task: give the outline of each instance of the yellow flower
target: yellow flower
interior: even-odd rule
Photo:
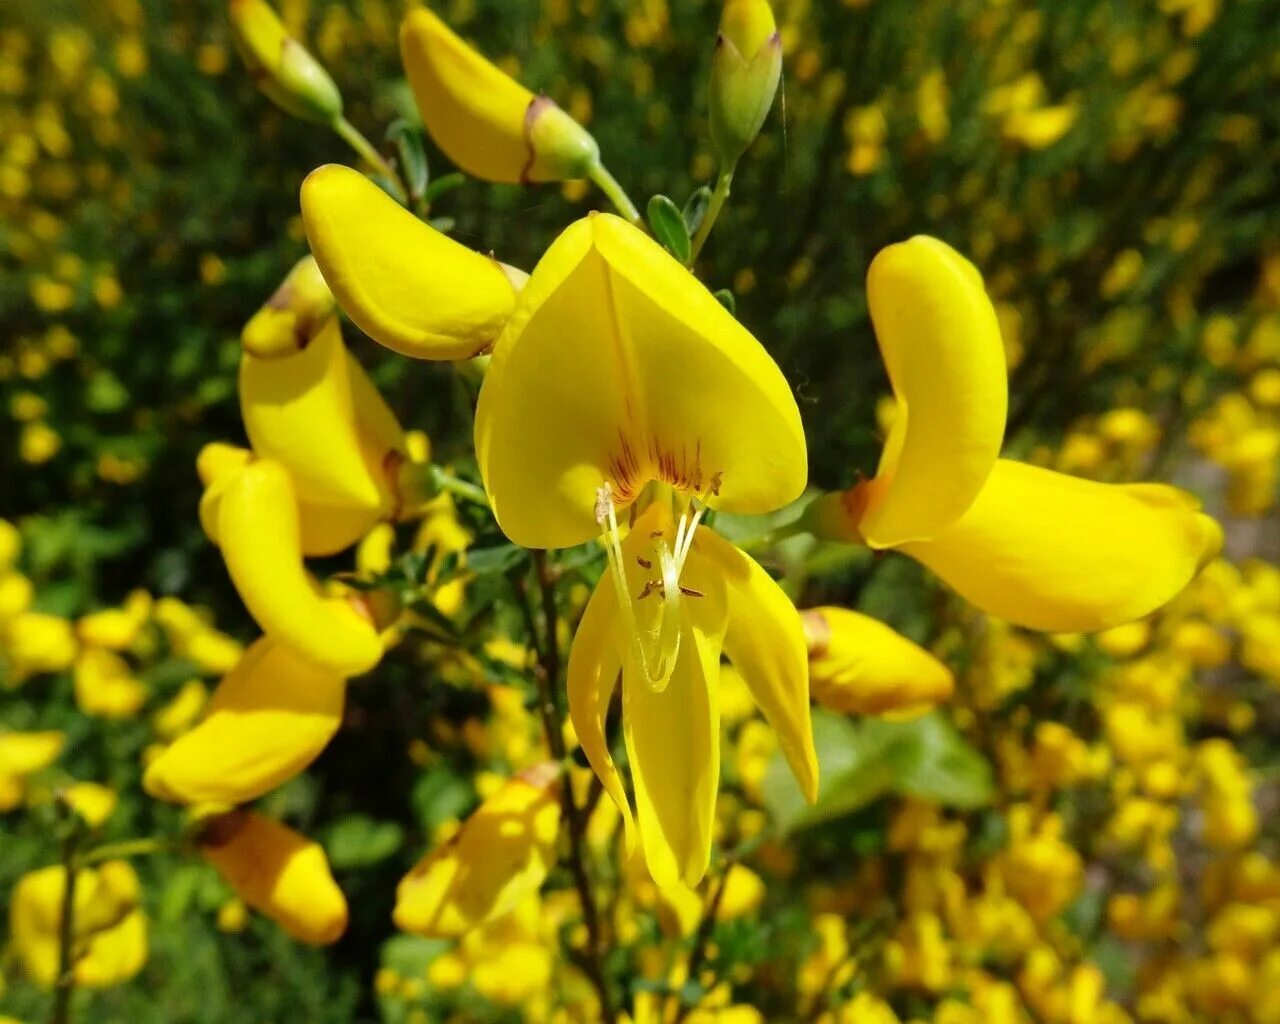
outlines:
[[[541,763],[504,782],[444,845],[428,854],[398,884],[394,917],[397,928],[427,937],[455,937],[507,914],[531,894],[537,892],[556,859],[556,842],[561,817],[560,768],[552,762]]]
[[[112,719],[122,719],[133,716],[146,700],[148,693],[146,686],[134,676],[132,669],[124,659],[112,651],[92,647],[83,649],[75,661],[75,693],[77,706],[86,714]]]
[[[189,804],[212,803],[235,805],[252,801],[299,774],[319,755],[341,724],[346,688],[344,678],[314,665],[282,643],[263,636],[248,649],[235,669],[217,685],[202,722],[179,738],[149,765],[143,780],[146,791],[157,798]]]
[[[17,807],[24,797],[27,777],[53,764],[65,746],[64,733],[53,731],[38,732],[0,732],[0,811],[8,811]]]
[[[304,349],[329,322],[335,309],[335,301],[313,257],[306,256],[296,264],[267,302],[246,324],[241,333],[241,341],[245,352],[258,357],[268,358],[290,354]]]
[[[955,686],[951,671],[929,653],[873,618],[840,608],[826,607],[802,611],[809,653],[811,695],[815,701],[837,712],[864,714],[923,711],[949,698]]]
[[[3,655],[14,668],[19,679],[31,674],[62,671],[70,667],[76,658],[77,646],[71,623],[57,616],[33,611],[22,611],[3,624]]]
[[[84,782],[74,784],[66,788],[62,795],[67,804],[92,828],[98,828],[111,816],[118,802],[117,794],[108,787],[94,783]]]
[[[311,172],[301,189],[302,214],[313,255],[339,304],[361,329],[385,346],[413,358],[466,359],[490,348],[509,318],[523,275],[461,245],[410,214],[362,175],[344,166],[328,165]]]
[[[1221,546],[1222,530],[1185,492],[1159,484],[1103,485],[998,457],[1004,433],[1007,404],[1006,367],[997,319],[977,269],[940,241],[920,236],[880,252],[868,273],[868,296],[873,323],[899,407],[875,478],[839,495],[828,495],[812,505],[808,517],[818,535],[864,541],[874,549],[897,548],[921,562],[983,611],[1019,625],[1054,632],[1097,631],[1141,618],[1179,593]]]
[[[567,229],[540,260],[497,344],[479,399],[475,450],[497,522],[512,540],[527,547],[556,548],[579,544],[602,531],[610,565],[587,605],[567,668],[571,718],[583,749],[622,812],[632,838],[630,807],[603,736],[603,717],[620,667],[623,672],[624,729],[636,791],[640,832],[650,870],[659,884],[696,883],[707,867],[719,772],[718,678],[721,649],[733,661],[773,726],[805,792],[813,795],[817,772],[809,723],[807,660],[801,623],[787,596],[754,561],[699,523],[707,508],[763,513],[797,497],[806,479],[805,445],[797,408],[782,374],[757,341],[687,271],[643,233],[616,217],[594,214]],[[633,505],[631,530],[623,539],[617,515]]]
[[[73,909],[74,939],[72,951],[76,986],[99,988],[119,984],[139,973],[148,956],[146,919],[138,908],[139,886],[135,870],[124,860],[104,862],[99,868],[83,868],[77,873]],[[59,973],[59,926],[66,882],[65,869],[59,864],[25,874],[14,887],[10,904],[10,930],[15,949],[29,977],[46,988],[53,986]]]
[[[587,177],[599,163],[599,149],[593,137],[547,96],[535,96],[466,44],[427,8],[417,8],[406,17],[401,30],[401,52],[405,70],[427,131],[450,159],[469,175],[490,181],[516,183],[540,182]]]
[[[23,461],[29,464],[36,465],[49,461],[60,451],[62,444],[61,436],[44,421],[36,421],[25,424],[20,434],[19,453]]]
[[[326,945],[335,942],[346,929],[348,914],[346,900],[334,880],[321,847],[278,822],[251,811],[236,810],[207,821],[199,839],[202,855],[215,867],[244,903],[275,921],[288,935],[307,944]]]

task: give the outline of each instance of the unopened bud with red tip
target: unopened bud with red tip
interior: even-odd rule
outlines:
[[[247,323],[240,334],[244,350],[259,358],[274,358],[292,354],[306,347],[315,335],[336,311],[336,301],[312,256],[308,255],[298,262],[270,298]]]
[[[271,100],[288,113],[299,118],[331,125],[342,116],[343,104],[339,90],[329,74],[301,43],[291,37],[270,5],[263,0],[230,0],[229,13],[235,45],[257,86]]]
[[[759,133],[777,92],[782,66],[782,45],[768,0],[725,0],[711,71],[709,104],[711,138],[723,167],[732,167]]]

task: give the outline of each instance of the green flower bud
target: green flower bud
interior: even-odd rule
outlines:
[[[732,167],[758,134],[771,107],[778,87],[782,65],[781,41],[767,0],[726,0],[712,64],[710,87],[710,130],[713,144],[724,167]]]
[[[290,36],[272,8],[263,0],[230,0],[229,12],[235,45],[258,88],[284,111],[302,119],[330,125],[342,115],[343,103],[338,88],[327,72],[302,44]]]

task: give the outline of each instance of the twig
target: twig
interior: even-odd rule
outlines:
[[[597,993],[603,1020],[615,1020],[612,998],[602,965],[603,949],[599,912],[587,872],[583,850],[583,840],[587,819],[577,805],[570,780],[566,778],[561,788],[569,835],[569,865],[580,900],[588,938],[586,954],[581,965]],[[534,558],[542,602],[545,643],[538,645],[539,663],[534,673],[539,692],[539,710],[550,753],[557,762],[564,763],[567,755],[554,687],[559,679],[560,657],[557,630],[558,623],[554,586],[555,581],[544,551],[535,551]],[[533,641],[537,645],[537,634],[533,630],[533,615],[524,581],[520,579],[517,584]]]
[[[59,916],[58,937],[58,972],[55,984],[53,1005],[49,1019],[50,1024],[69,1024],[71,1017],[71,1004],[75,983],[75,966],[73,960],[75,894],[78,871],[76,855],[81,835],[79,820],[72,808],[63,805],[69,816],[68,830],[62,844],[62,863],[64,870],[64,885]]]
[[[715,926],[720,906],[726,890],[729,875],[738,862],[731,854],[727,860],[717,886],[704,912],[695,935],[694,942],[687,969],[687,981],[694,983],[706,959],[709,942]],[[692,1009],[692,1004],[681,1001],[672,1024],[681,1024]]]

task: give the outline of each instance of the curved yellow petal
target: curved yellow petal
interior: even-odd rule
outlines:
[[[497,261],[466,248],[413,216],[357,171],[338,165],[327,165],[312,172],[301,185],[301,209],[312,252],[342,309],[368,335],[389,348],[417,359],[467,359],[489,348],[502,331],[516,301],[513,286]]]
[[[801,620],[792,602],[773,579],[750,557],[709,529],[700,527],[695,535],[693,553],[711,562],[727,584],[729,616],[724,641],[725,655],[741,675],[758,707],[778,735],[779,745],[808,801],[817,799],[818,765],[812,734],[807,647]]]
[[[1198,511],[1193,498],[1175,488],[1156,484],[1110,485],[1085,480],[1009,460],[999,460],[971,510],[932,541],[902,545],[901,550],[923,563],[973,604],[992,615],[1026,627],[1055,632],[1088,632],[1106,629],[1141,617],[1167,603],[1221,547],[1222,530],[1214,520]]]
[[[143,787],[154,797],[180,803],[242,804],[256,799],[302,772],[321,752],[341,724],[346,686],[344,678],[311,664],[283,644],[263,636],[248,649],[235,669],[220,682],[200,723],[179,738],[146,768]]]
[[[401,50],[404,67],[427,131],[444,152],[460,168],[474,177],[496,182],[521,183],[583,177],[600,155],[592,136],[547,97],[536,97],[464,42],[430,11],[420,7],[407,16],[401,29]]]
[[[605,574],[596,585],[573,637],[567,665],[567,692],[569,713],[577,738],[588,761],[623,817],[626,849],[633,852],[635,844],[634,821],[629,802],[605,736],[605,722],[622,665],[621,642],[617,635],[622,626],[616,593],[607,568]]]
[[[806,448],[798,409],[787,382],[767,352],[686,269],[643,233],[618,217],[596,213],[567,228],[538,263],[496,348],[480,395],[475,430],[477,455],[495,515],[507,536],[520,545],[538,548],[572,546],[596,534],[596,491],[607,481],[618,506],[630,504],[649,480],[660,480],[728,511],[756,513],[778,508],[801,494],[807,478]]]
[[[53,763],[65,748],[66,738],[62,732],[54,731],[32,732],[0,732],[0,776],[25,776],[39,771]]]
[[[1000,452],[1007,413],[1007,377],[1004,350],[995,312],[976,268],[948,246],[925,235],[883,249],[871,263],[867,284],[869,305],[876,334],[898,407],[875,480],[865,483],[859,529],[871,547],[881,548],[934,537],[973,503]]]
[[[720,770],[719,677],[721,651],[727,615],[725,586],[712,562],[693,554],[687,561],[681,582],[686,594],[681,603],[683,637],[671,677],[660,693],[651,688],[631,656],[623,665],[623,727],[636,801],[638,830],[647,866],[655,882],[662,888],[696,885],[708,867]],[[647,540],[649,524],[660,520],[650,514],[638,521],[624,545],[629,584],[634,598],[644,573],[633,573],[639,545]]]
[[[303,564],[298,510],[291,477],[280,464],[265,459],[252,462],[226,485],[218,505],[218,535],[227,569],[244,603],[265,633],[290,646],[307,659],[342,676],[360,675],[375,666],[384,652],[377,631],[371,623],[343,600],[326,600],[317,591]]]
[[[348,917],[346,900],[333,878],[322,847],[278,822],[252,811],[234,811],[210,820],[200,838],[201,852],[247,905],[271,918],[290,936],[307,944],[326,945],[336,941],[345,930]]]
[[[933,655],[874,618],[839,607],[820,607],[801,612],[809,647],[810,686],[813,699],[825,707],[842,713],[869,714],[925,709],[946,700],[955,688],[952,672]]]
[[[301,501],[364,509],[388,509],[393,501],[383,460],[385,456],[362,439],[354,395],[359,391],[363,407],[368,407],[373,386],[367,380],[357,383],[365,371],[347,354],[337,317],[330,320],[303,350],[283,357],[264,359],[245,353],[240,360],[239,387],[242,417],[252,447],[258,455],[278,461],[289,470]],[[379,409],[377,422],[380,426],[389,413]]]
[[[556,860],[556,843],[561,818],[560,767],[550,761],[532,767],[512,778],[463,822],[460,830],[448,842],[425,857],[398,884],[393,919],[398,928],[421,936],[455,938],[478,926],[508,914],[527,897],[537,892]]]
[[[647,865],[655,883],[664,888],[682,884],[694,886],[703,878],[709,862],[720,766],[718,697],[716,683],[719,667],[718,644],[706,644],[695,634],[682,645],[672,677],[666,689],[658,693],[628,671],[623,687],[624,732],[636,797],[638,827]]]
[[[299,502],[300,541],[303,554],[309,557],[320,557],[336,554],[352,546],[383,518],[383,513],[376,509],[367,509],[321,505]],[[222,492],[231,478],[220,478],[206,488],[199,506],[199,518],[205,534],[215,545],[219,544],[218,531],[218,510]]]
[[[210,442],[202,447],[197,456],[196,465],[197,473],[202,483],[207,487],[217,480],[228,476],[241,469],[252,460],[253,454],[251,450],[224,442]]]

